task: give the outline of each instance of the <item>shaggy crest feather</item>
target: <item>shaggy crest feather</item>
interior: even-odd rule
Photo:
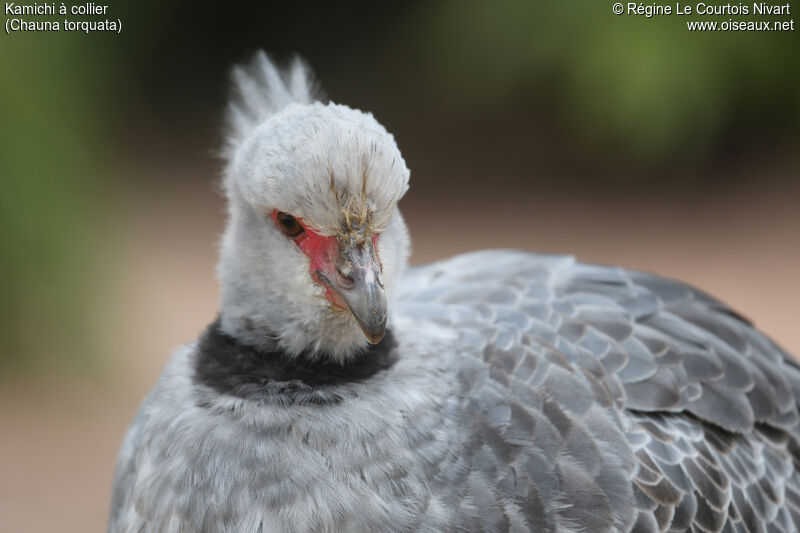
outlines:
[[[272,115],[293,103],[308,104],[323,100],[324,96],[316,83],[312,71],[300,57],[295,56],[284,70],[279,69],[263,50],[259,50],[248,64],[234,66],[231,75],[233,94],[227,110],[226,121],[228,132],[223,154],[229,156],[238,144],[250,134],[252,130]]]

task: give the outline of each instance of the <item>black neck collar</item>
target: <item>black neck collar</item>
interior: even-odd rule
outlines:
[[[206,330],[198,342],[195,364],[195,381],[211,388],[219,393],[256,401],[283,404],[318,404],[337,403],[343,399],[343,385],[364,381],[393,366],[397,359],[393,334],[389,329],[380,344],[371,345],[361,353],[343,364],[335,363],[324,357],[311,360],[303,354],[292,358],[279,348],[257,348],[243,344],[221,330],[219,317]]]

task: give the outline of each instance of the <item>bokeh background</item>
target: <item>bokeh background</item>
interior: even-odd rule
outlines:
[[[475,2],[452,0],[391,3],[190,2],[186,0],[109,1],[109,18],[122,19],[122,34],[20,33],[0,35],[0,248],[3,270],[0,289],[0,532],[104,530],[114,460],[123,432],[172,349],[194,337],[215,316],[218,292],[213,268],[225,210],[218,191],[220,128],[230,66],[262,47],[281,61],[298,52],[310,62],[332,100],[370,111],[394,133],[412,171],[412,188],[401,203],[414,240],[413,262],[423,262],[482,247],[511,247],[577,255],[580,259],[648,270],[696,284],[736,307],[787,349],[800,355],[800,74],[798,59],[800,32],[687,32],[683,17],[646,18],[612,15],[610,2]]]

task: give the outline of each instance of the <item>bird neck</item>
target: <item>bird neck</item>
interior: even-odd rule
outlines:
[[[357,356],[343,363],[337,363],[328,358],[310,358],[304,355],[292,357],[277,345],[256,347],[248,344],[224,332],[219,318],[206,329],[198,342],[195,363],[195,379],[219,393],[261,402],[285,405],[338,403],[348,395],[349,385],[362,382],[392,367],[397,360],[396,344],[390,330],[379,344],[371,345]]]
[[[341,364],[355,358],[366,350],[370,346],[354,319],[344,312],[322,309],[311,319],[300,316],[285,315],[271,312],[282,307],[278,305],[266,305],[264,310],[256,310],[245,307],[223,308],[220,314],[219,322],[221,331],[245,345],[268,351],[281,351],[289,357],[295,357],[310,360],[326,360]]]

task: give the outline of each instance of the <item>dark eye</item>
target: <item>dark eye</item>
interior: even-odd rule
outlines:
[[[276,219],[277,225],[282,232],[291,238],[296,238],[301,235],[304,231],[303,227],[296,218],[291,215],[281,212],[277,212]]]

